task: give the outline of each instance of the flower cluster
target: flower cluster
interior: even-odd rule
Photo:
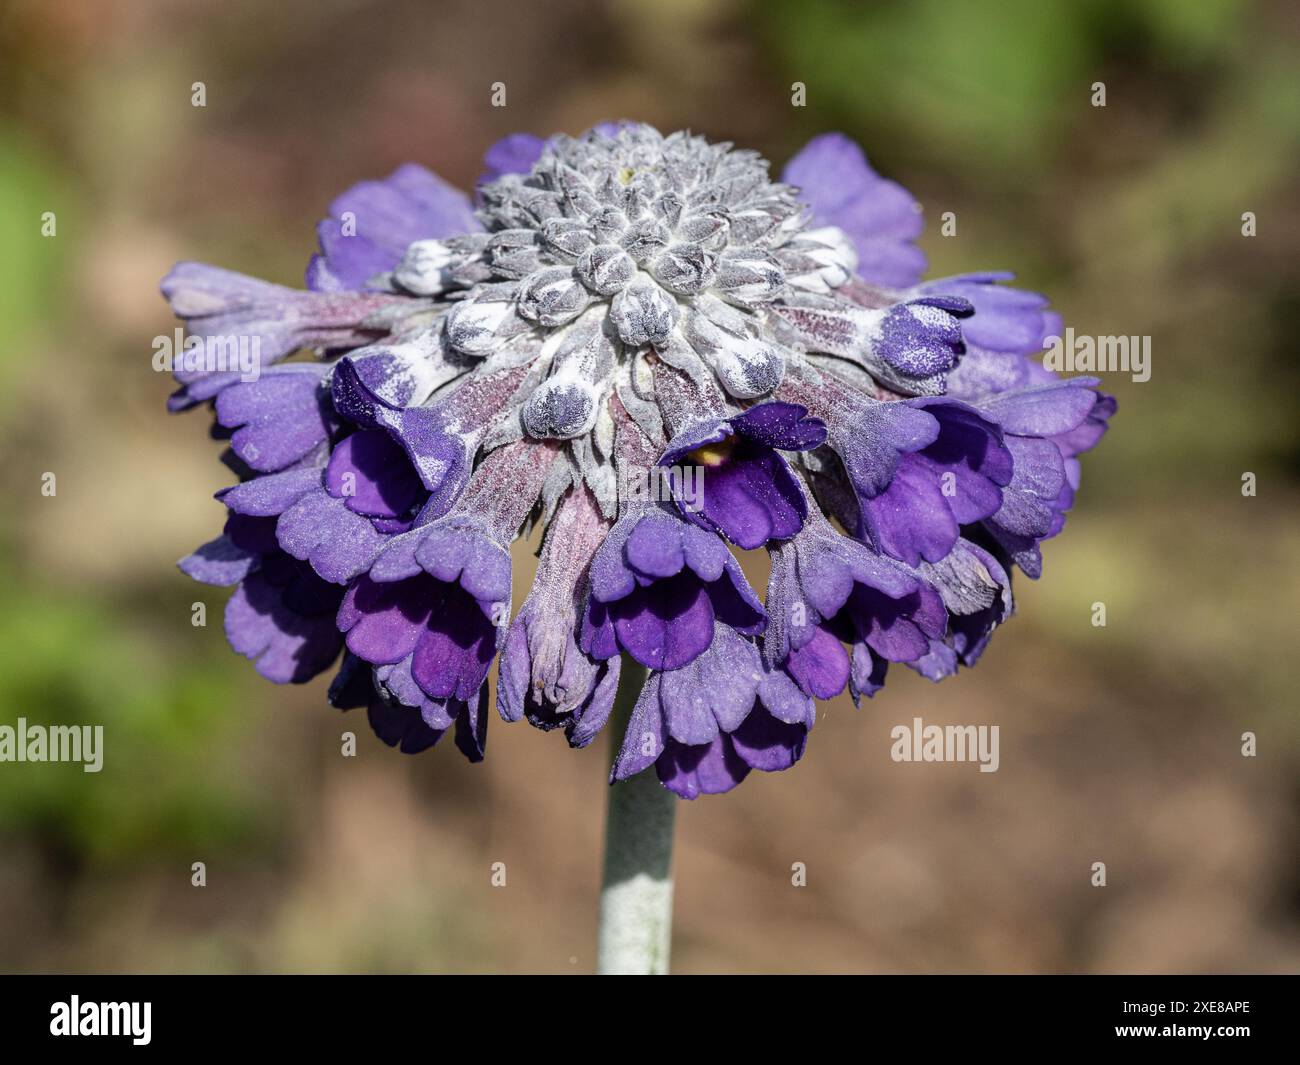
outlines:
[[[303,682],[342,661],[329,697],[338,708],[365,707],[377,735],[408,753],[431,747],[447,730],[471,761],[486,748],[488,671],[500,652],[496,707],[504,719],[564,731],[572,746],[588,745],[609,718],[624,661],[650,670],[611,770],[615,781],[653,766],[663,784],[682,797],[727,791],[753,770],[785,770],[803,754],[818,698],[876,693],[894,662],[937,680],[973,663],[1012,609],[1011,570],[1040,575],[1040,543],[1060,531],[1078,483],[1078,455],[1097,443],[1115,406],[1091,378],[1059,379],[1031,358],[1060,325],[1042,297],[1003,285],[1010,274],[983,273],[923,282],[919,208],[901,187],[874,174],[857,145],[837,134],[815,138],[774,183],[761,156],[691,135],[620,122],[575,138],[514,136],[491,149],[474,201],[416,165],[350,189],[332,204],[301,292],[193,262],[176,265],[161,288],[191,335],[170,409],[210,404],[239,483],[218,494],[228,513],[223,533],[180,563],[194,579],[235,588],[224,617],[229,643],[272,682]],[[512,613],[510,543],[540,524],[544,528],[536,583]],[[772,575],[763,600],[748,585],[730,546],[769,551]],[[222,358],[235,345],[258,354],[256,375]],[[654,475],[669,492],[628,492]]]

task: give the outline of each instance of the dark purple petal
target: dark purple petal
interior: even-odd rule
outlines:
[[[819,446],[826,440],[826,425],[820,419],[809,417],[807,409],[797,404],[772,401],[753,406],[729,420],[739,435],[766,447],[792,451],[805,451]]]
[[[896,562],[874,554],[864,545],[840,535],[818,514],[794,540],[773,550],[767,604],[770,621],[764,644],[768,664],[785,667],[805,694],[826,699],[840,692],[847,681],[853,691],[874,668],[869,656],[873,653],[881,659],[911,662],[928,652],[930,641],[943,635],[947,621],[942,599],[920,576]],[[844,652],[841,643],[863,644],[864,663]]]
[[[397,663],[413,653],[423,632],[436,599],[436,582],[424,576],[401,582],[381,583],[364,576],[350,585],[339,611],[338,627],[346,636],[348,649],[362,659],[373,664]]]
[[[619,645],[640,663],[650,668],[663,670],[680,668],[705,651],[712,640],[715,616],[707,586],[694,573],[686,572],[654,581],[646,587],[638,587],[631,594],[608,605]]]
[[[742,445],[717,466],[704,466],[700,484],[700,510],[693,511],[679,499],[679,507],[687,518],[701,521],[744,549],[758,548],[772,539],[787,539],[801,528],[807,513],[806,502],[794,476],[784,458],[772,449]]]
[[[864,403],[831,422],[830,446],[839,454],[849,479],[859,496],[870,498],[882,493],[893,481],[903,455],[920,450],[934,441],[941,430],[937,419],[927,412],[904,403]]]
[[[861,520],[858,533],[878,550],[912,565],[922,560],[935,561],[945,556],[958,536],[958,524],[937,480],[929,469],[908,455],[899,466],[887,489],[875,498],[860,500]]]
[[[324,484],[330,495],[343,500],[348,509],[358,514],[374,517],[396,518],[405,514],[427,494],[401,447],[384,430],[361,430],[345,438],[333,451],[325,471]]]
[[[908,405],[923,409],[936,418],[939,431],[935,439],[918,451],[903,456],[886,490],[873,498],[859,489],[860,520],[857,532],[878,550],[911,565],[943,558],[957,539],[959,525],[975,522],[995,512],[1002,503],[1002,487],[1011,481],[1013,469],[1012,455],[997,425],[966,404],[944,398],[909,400]]]
[[[368,706],[376,691],[373,673],[370,664],[345,650],[339,670],[331,682],[327,696],[330,705],[341,710],[355,709]]]
[[[655,763],[656,772],[663,785],[683,799],[694,799],[703,794],[720,794],[731,790],[749,774],[751,768],[737,753],[730,737],[723,732],[707,744],[699,746],[686,746],[669,739],[664,752]]]
[[[398,747],[402,753],[411,754],[419,753],[434,745],[444,733],[429,728],[416,708],[376,697],[371,700],[368,710],[368,721],[376,736],[389,746]]]
[[[713,529],[744,549],[758,548],[771,539],[789,538],[802,526],[807,510],[803,492],[784,458],[773,449],[804,450],[821,445],[827,432],[821,420],[806,417],[806,409],[795,404],[773,402],[758,405],[735,417],[702,422],[674,438],[659,461],[660,467],[689,463],[699,469],[694,492],[687,492],[683,477],[673,479],[674,498],[682,515],[702,528]]]
[[[481,762],[485,756],[488,724],[487,707],[487,690],[485,685],[480,691],[476,700],[471,700],[458,709],[456,720],[455,741],[456,747],[472,763]]]
[[[1011,481],[1013,470],[1012,454],[1004,444],[997,425],[975,409],[957,401],[945,399],[911,401],[935,415],[941,426],[937,439],[910,458],[929,471],[936,478],[956,520],[962,524],[970,524],[996,511],[1001,502],[1001,488]]]
[[[712,641],[715,618],[748,635],[761,631],[765,623],[762,607],[721,540],[660,508],[646,508],[622,518],[596,553],[590,568],[590,591],[581,634],[581,648],[596,658],[611,657],[619,646],[643,664],[655,669],[679,669],[704,651]]]
[[[760,706],[754,708],[741,726],[730,737],[737,755],[752,768],[767,772],[781,771],[789,768],[802,757],[807,743],[808,727],[800,723],[788,723],[777,719]]]
[[[423,691],[432,698],[468,701],[474,697],[486,680],[489,667],[496,652],[496,628],[474,600],[457,585],[444,585],[439,588],[440,594],[433,603],[425,631],[421,634],[412,659],[412,675]]]

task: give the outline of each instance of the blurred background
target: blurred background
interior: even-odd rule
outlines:
[[[872,704],[826,703],[803,763],[787,774],[755,774],[733,794],[680,807],[674,968],[678,972],[1041,972],[1294,971],[1300,958],[1300,733],[1296,713],[1300,489],[1296,359],[1300,8],[1281,0],[1000,1],[621,0],[605,3],[11,0],[0,7],[0,509],[0,720],[105,725],[105,767],[95,776],[74,765],[0,764],[0,969],[7,971],[591,971],[608,747],[571,752],[560,736],[494,722],[487,763],[469,767],[448,743],[411,759],[381,745],[359,717],[328,708],[324,681],[277,689],[225,646],[220,621],[225,592],[188,582],[172,563],[219,530],[223,510],[210,494],[229,482],[203,412],[167,417],[168,377],[151,371],[152,338],[174,328],[156,283],[177,259],[196,258],[295,286],[314,247],[313,226],[338,191],[413,159],[470,188],[487,146],[509,131],[572,132],[625,116],[759,148],[779,166],[814,133],[841,128],[924,204],[932,275],[1010,267],[1025,287],[1047,292],[1078,333],[1152,336],[1152,379],[1108,375],[1121,410],[1100,450],[1085,457],[1083,490],[1064,534],[1047,545],[1044,580],[1018,582],[1019,609],[976,669],[935,687],[901,668]],[[1000,725],[1001,770],[891,762],[889,730],[913,719]],[[516,551],[517,604],[535,564],[523,545]],[[343,730],[358,732],[358,757],[339,756]],[[193,861],[207,863],[207,888],[189,886]],[[507,83],[507,107],[488,105],[494,81]],[[957,236],[939,235],[941,212],[956,212]],[[1106,862],[1107,887],[1090,886],[1092,862]],[[208,626],[191,626],[193,602],[208,604]],[[791,107],[792,83],[806,84],[807,107]],[[791,886],[792,863],[806,863],[807,887]],[[1244,731],[1258,735],[1257,757],[1242,757]],[[1242,473],[1257,474],[1257,496],[1242,497]],[[195,81],[206,83],[207,107],[190,105]],[[57,236],[41,236],[45,211],[56,212]],[[57,496],[41,495],[43,473],[57,474]],[[496,861],[508,866],[505,888],[489,882]]]

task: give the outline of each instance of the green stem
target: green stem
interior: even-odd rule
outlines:
[[[672,897],[671,863],[676,796],[661,786],[653,770],[648,769],[609,788],[597,958],[599,974],[667,974],[671,933]],[[646,669],[625,655],[610,729],[616,751],[646,677]]]

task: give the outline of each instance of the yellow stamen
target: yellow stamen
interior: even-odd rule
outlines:
[[[702,446],[688,453],[688,457],[697,464],[709,467],[721,466],[730,456],[735,447],[736,437],[727,437],[720,441]]]

